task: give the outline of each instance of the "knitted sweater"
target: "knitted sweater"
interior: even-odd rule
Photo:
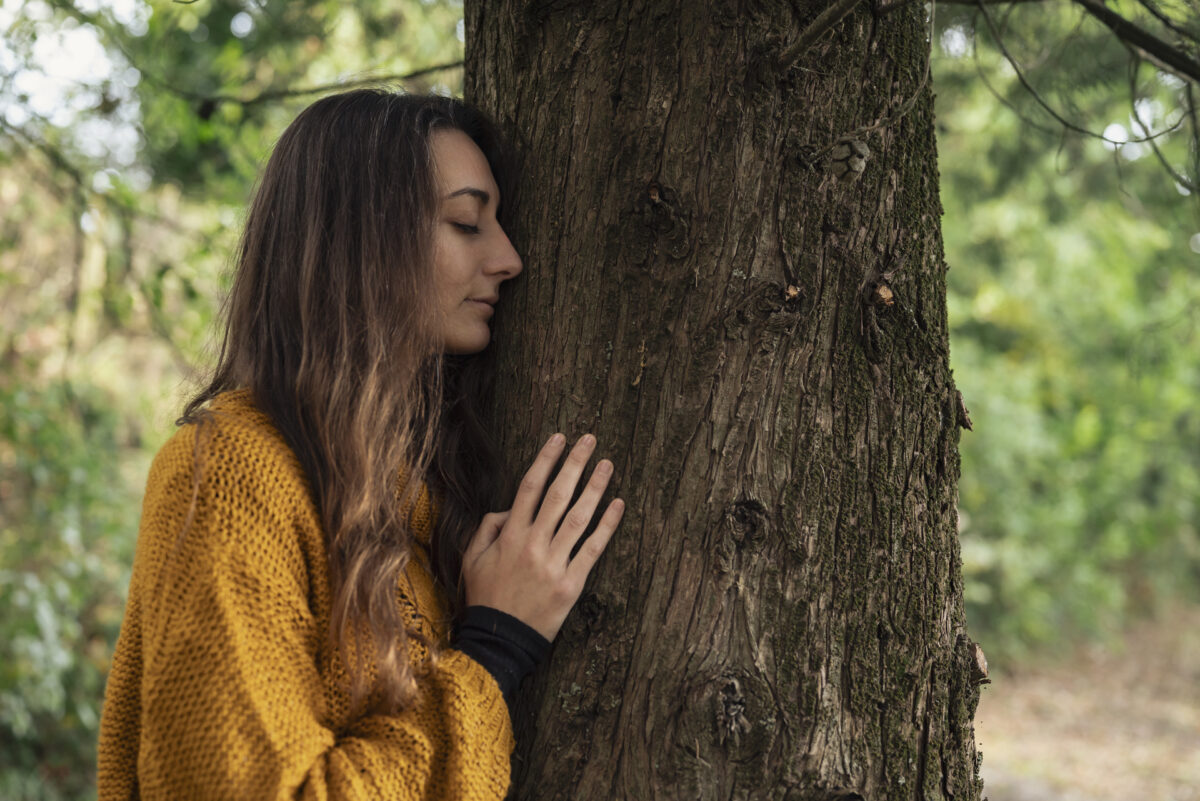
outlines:
[[[410,658],[419,669],[417,701],[397,715],[353,713],[344,687],[341,655],[327,644],[332,597],[322,527],[300,464],[268,418],[254,407],[247,391],[225,393],[210,404],[215,422],[203,425],[196,450],[197,425],[183,426],[157,455],[149,475],[127,607],[108,680],[99,744],[99,799],[502,799],[507,790],[513,739],[507,708],[495,679],[479,663],[457,650],[443,649],[436,668],[429,669],[424,648],[411,641]],[[411,517],[420,543],[398,587],[398,600],[409,628],[444,643],[450,620],[427,567],[426,554],[434,509],[425,495]],[[193,468],[199,453],[202,479],[191,524],[180,539],[193,494]]]

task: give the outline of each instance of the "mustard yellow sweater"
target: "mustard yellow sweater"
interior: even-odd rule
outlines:
[[[215,422],[201,434],[202,479],[193,522],[180,540],[193,492],[195,425],[183,426],[159,453],[150,471],[126,612],[108,680],[99,744],[99,801],[122,799],[502,799],[507,790],[513,739],[507,708],[495,680],[481,665],[457,650],[443,649],[437,668],[423,672],[417,702],[398,715],[353,715],[341,680],[341,655],[328,647],[331,593],[322,528],[299,463],[269,419],[253,407],[247,392],[224,393],[211,404]],[[398,600],[410,627],[441,643],[449,630],[444,603],[427,569],[426,552],[434,510],[425,499],[414,513],[416,533],[422,543],[399,585]],[[413,642],[413,664],[425,664],[425,651]]]

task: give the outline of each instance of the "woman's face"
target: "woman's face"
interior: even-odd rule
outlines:
[[[493,314],[500,284],[521,272],[522,263],[495,216],[501,199],[486,156],[462,130],[437,130],[430,139],[440,201],[434,237],[434,279],[441,316],[441,329],[444,351],[451,354],[467,354],[482,351],[490,341],[489,321]]]

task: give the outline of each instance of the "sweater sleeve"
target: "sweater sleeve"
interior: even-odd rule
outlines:
[[[157,458],[148,487],[131,590],[130,609],[138,609],[137,619],[123,623],[102,722],[100,798],[185,799],[394,799],[398,801],[445,799],[502,799],[507,790],[513,731],[498,684],[480,664],[457,650],[445,650],[435,669],[419,677],[416,701],[397,715],[363,715],[337,731],[330,729],[331,709],[345,699],[327,688],[318,666],[329,664],[330,654],[317,600],[329,593],[313,562],[324,558],[323,545],[312,538],[312,521],[295,520],[295,504],[281,503],[277,487],[287,485],[289,468],[235,443],[214,444],[191,524],[179,535],[192,495],[192,448],[172,441]],[[136,750],[133,788],[121,789],[119,757],[105,758]]]
[[[496,609],[485,606],[471,606],[466,609],[455,623],[451,645],[470,656],[484,666],[497,681],[512,717],[517,690],[522,680],[548,655],[551,643],[535,630],[515,617]]]

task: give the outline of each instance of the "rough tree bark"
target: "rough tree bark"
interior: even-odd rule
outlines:
[[[827,6],[818,0],[728,2],[691,0],[467,1],[467,96],[495,115],[516,140],[525,162],[515,234],[527,269],[509,293],[495,335],[503,378],[500,431],[517,471],[549,432],[594,433],[617,466],[620,493],[629,503],[625,521],[527,696],[534,706],[519,724],[514,794],[521,799],[978,799],[981,791],[971,722],[978,696],[973,643],[965,636],[955,510],[959,428],[968,424],[948,366],[947,325],[926,14],[922,4],[902,3],[884,13],[864,3],[816,39],[790,66],[780,59]]]

